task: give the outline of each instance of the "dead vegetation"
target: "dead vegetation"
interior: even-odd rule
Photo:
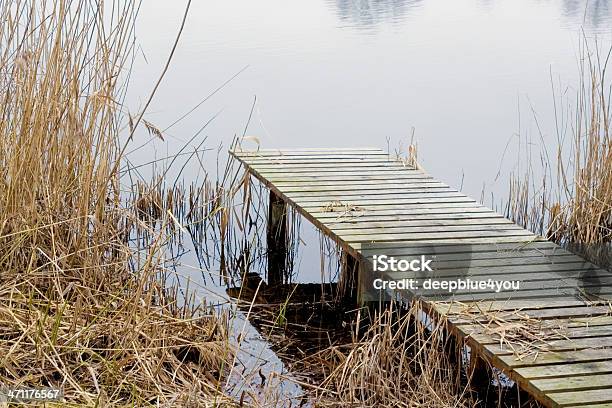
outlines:
[[[465,304],[459,303],[452,303],[452,320],[462,324],[460,328],[466,337],[485,343],[496,342],[500,348],[510,351],[516,359],[529,361],[534,360],[543,353],[553,351],[561,345],[565,344],[565,347],[577,347],[574,337],[587,336],[589,327],[592,332],[597,332],[596,325],[607,322],[612,314],[612,307],[602,304],[600,308],[609,308],[609,313],[597,316],[568,319],[545,319],[534,317],[526,310],[520,309],[494,310],[478,303]]]
[[[89,406],[220,406],[227,402],[219,386],[231,357],[225,320],[208,308],[187,303],[165,284],[163,246],[168,240],[165,227],[173,222],[172,214],[154,214],[164,228],[157,232],[146,219],[138,218],[121,204],[119,165],[121,148],[119,136],[127,116],[122,101],[133,42],[134,19],[138,8],[137,2],[23,1],[0,3],[0,97],[0,281],[0,383],[10,387],[57,387],[63,389],[66,404]],[[129,245],[132,227],[150,231],[148,246],[135,249]]]
[[[353,326],[353,341],[347,344],[333,345],[305,358],[299,364],[309,370],[320,374],[323,379],[312,391],[316,396],[317,406],[328,407],[379,407],[473,407],[476,403],[468,382],[463,378],[457,364],[451,361],[444,349],[448,347],[442,323],[424,322],[420,307],[416,304],[408,310],[397,310],[393,305],[374,316],[367,327]]]
[[[323,208],[323,212],[339,212],[343,214],[341,215],[347,214],[351,215],[354,213],[358,213],[364,211],[364,208],[348,203],[343,202],[338,200],[327,203]]]
[[[174,231],[187,232],[206,252],[200,259],[215,258],[203,267],[219,264],[226,283],[234,278],[228,271],[248,272],[266,256],[259,250],[260,234],[256,228],[266,210],[251,211],[250,201],[261,201],[261,194],[253,190],[248,174],[238,184],[206,180],[198,185],[166,184],[163,178],[130,186],[128,205],[123,204],[119,164],[123,148],[117,135],[128,125],[131,139],[136,125],[122,104],[124,88],[120,81],[133,47],[133,20],[138,7],[132,2],[112,1],[112,6],[82,1],[73,2],[49,1],[39,9],[32,0],[0,4],[3,23],[0,33],[0,172],[0,355],[0,383],[10,386],[49,386],[62,388],[67,404],[91,406],[223,406],[235,403],[223,394],[222,384],[233,358],[225,318],[212,309],[187,302],[165,282],[165,244],[172,244]],[[397,318],[396,310],[388,310],[375,317],[367,329],[357,327],[351,343],[332,345],[304,358],[298,365],[321,375],[321,383],[310,388],[319,406],[472,407],[476,400],[444,351],[447,340],[439,323],[413,324],[424,319],[415,308]],[[576,120],[575,169],[559,168],[567,195],[537,206],[545,215],[529,215],[530,194],[517,193],[508,211],[525,224],[544,226],[542,216],[549,220],[548,235],[560,242],[609,243],[612,154],[608,132],[608,100],[598,75],[603,74],[589,65],[593,79],[590,94],[585,88],[580,101],[598,109],[583,109]],[[366,209],[340,201],[327,204],[322,211],[338,213],[338,218],[357,216]],[[516,332],[542,334],[516,325],[504,328],[502,336],[515,342]],[[285,301],[283,311],[272,318],[272,327],[288,326],[286,312],[292,305]],[[163,132],[143,119],[144,130],[163,141]],[[239,192],[245,204],[238,209],[226,200]],[[411,147],[407,165],[416,167],[416,150]],[[293,230],[300,223],[290,216],[289,225]],[[515,184],[514,191],[522,191],[522,184]],[[136,230],[138,247],[132,246]]]
[[[227,342],[226,323],[210,311],[194,309],[178,308],[172,297],[165,295],[163,288],[144,276],[105,284],[98,288],[85,283],[73,272],[65,271],[34,273],[16,273],[4,276],[0,288],[0,320],[3,330],[0,346],[3,351],[0,375],[2,383],[11,386],[46,386],[63,389],[65,401],[81,406],[143,406],[160,404],[195,405],[204,402],[208,404],[227,402],[220,394],[218,381],[227,367],[226,362],[231,356]]]
[[[540,158],[542,176],[536,176],[535,163],[527,162],[529,170],[524,174],[515,175],[510,181],[510,197],[506,206],[506,214],[517,223],[556,242],[575,250],[592,260],[603,265],[610,265],[612,234],[612,140],[610,136],[610,97],[612,88],[606,76],[607,69],[612,49],[603,50],[600,44],[583,38],[581,42],[578,87],[559,90],[559,95],[554,95],[557,138],[557,150],[549,152],[545,145]]]

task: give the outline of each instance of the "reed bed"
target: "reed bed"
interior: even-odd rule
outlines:
[[[0,193],[0,383],[10,387],[61,387],[65,400],[60,405],[97,406],[223,406],[231,403],[219,387],[233,355],[228,342],[227,320],[205,307],[187,303],[165,282],[165,245],[171,240],[165,230],[176,221],[172,213],[154,214],[160,229],[122,204],[120,165],[122,153],[138,127],[122,103],[134,45],[134,23],[139,3],[131,1],[92,2],[51,0],[46,2],[19,0],[0,4]],[[137,247],[130,245],[134,227],[149,233],[146,245]],[[129,127],[129,138],[120,139],[119,135]]]
[[[223,175],[215,180],[207,178],[187,184],[181,180],[168,185],[162,175],[154,176],[151,181],[136,181],[126,199],[126,206],[130,206],[133,226],[129,240],[145,246],[158,232],[167,234],[170,253],[180,253],[185,238],[190,240],[201,270],[206,271],[219,270],[220,285],[237,286],[248,272],[266,271],[267,253],[265,231],[268,201],[268,192],[260,185],[256,185],[250,174],[234,167],[236,162],[230,159]],[[299,241],[300,216],[289,208],[286,215],[287,235],[287,261],[285,281],[290,281]],[[170,215],[171,222],[162,223]],[[149,228],[139,228],[142,223]]]
[[[379,312],[365,328],[356,324],[353,343],[332,346],[304,359],[303,364],[323,376],[322,382],[312,389],[319,407],[381,407],[474,407],[478,401],[472,395],[468,382],[462,380],[461,372],[445,352],[448,340],[444,333],[443,323],[422,324],[421,308],[415,303],[410,309],[401,311],[392,306]]]
[[[0,287],[0,323],[3,327],[0,378],[3,384],[11,387],[26,386],[44,386],[62,389],[66,403],[82,406],[147,406],[151,405],[219,406],[230,401],[220,393],[218,381],[227,367],[227,360],[231,356],[227,342],[227,323],[212,312],[195,309],[177,308],[175,299],[165,294],[161,286],[145,279],[128,279],[124,282],[115,282],[117,288],[100,288],[85,284],[69,272],[62,273],[14,273],[9,279],[5,276]]]
[[[554,95],[557,139],[557,151],[550,152],[545,148],[540,158],[541,168],[541,179],[535,176],[534,163],[528,163],[530,170],[523,174],[514,175],[510,182],[510,196],[506,206],[506,214],[517,223],[556,242],[575,250],[592,260],[605,266],[612,265],[612,148],[612,141],[610,137],[610,99],[612,87],[606,75],[612,48],[605,51],[599,43],[582,38],[580,43],[579,82],[577,87],[560,90],[560,96]],[[573,95],[573,100],[567,99],[567,95]]]

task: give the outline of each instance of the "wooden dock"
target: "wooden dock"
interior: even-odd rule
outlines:
[[[251,174],[271,190],[271,217],[278,223],[280,205],[289,205],[336,241],[361,270],[370,263],[373,255],[382,254],[408,259],[435,252],[436,278],[521,280],[521,290],[510,293],[487,290],[475,292],[456,290],[451,296],[447,291],[401,292],[407,299],[418,295],[429,314],[447,319],[448,330],[470,348],[473,364],[485,362],[499,369],[546,407],[612,407],[612,274],[520,227],[471,198],[379,149],[360,148],[356,149],[326,149],[235,151],[231,152]],[[283,248],[271,248],[276,255]],[[401,276],[387,273],[389,279]],[[371,283],[361,280],[360,287]]]

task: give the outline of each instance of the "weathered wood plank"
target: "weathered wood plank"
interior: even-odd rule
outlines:
[[[319,186],[313,185],[306,187],[297,187],[282,189],[285,194],[296,199],[321,196],[328,197],[346,197],[337,199],[351,200],[354,196],[366,195],[371,197],[383,195],[425,194],[428,193],[441,193],[445,192],[458,193],[457,190],[441,184],[428,182],[420,182],[408,183],[401,189],[394,188],[393,185],[372,185],[370,189],[363,186],[357,188],[353,185],[344,183],[342,187],[324,186]]]
[[[294,162],[283,164],[278,164],[271,162],[259,164],[251,167],[257,172],[262,173],[271,171],[288,170],[293,172],[298,171],[311,171],[316,173],[322,171],[348,171],[352,170],[357,171],[374,172],[384,170],[398,171],[415,174],[423,172],[414,168],[410,167],[403,163],[395,161],[377,161],[373,162],[363,161],[353,161],[345,163],[341,160],[334,160],[336,161],[307,163],[303,162]]]
[[[585,267],[586,261],[559,263],[532,263],[528,263],[504,265],[483,265],[479,266],[469,263],[464,267],[454,267],[450,265],[440,264],[435,259],[431,264],[433,271],[427,273],[427,276],[438,277],[452,277],[470,272],[476,275],[497,275],[504,274],[508,276],[519,275],[525,273],[531,273],[536,274],[540,272],[547,272],[554,273],[559,278],[566,278],[574,276],[583,275],[585,271],[596,271],[598,276],[606,276],[612,273],[591,264]],[[396,272],[398,278],[402,276],[411,276],[411,274],[422,274],[422,272]],[[394,273],[387,273],[391,277],[395,276]],[[413,259],[410,256],[403,259]],[[399,257],[395,259],[402,259]]]
[[[529,253],[523,253],[522,256],[516,255],[504,255],[503,253],[491,252],[479,253],[441,254],[435,253],[435,269],[441,271],[447,269],[451,269],[502,266],[523,265],[527,264],[532,265],[554,265],[572,263],[579,263],[584,261],[578,257],[573,255],[559,255],[552,257],[541,256],[543,255],[534,251]],[[414,256],[406,256],[400,255],[394,257],[397,259],[403,258],[414,259]],[[364,258],[371,260],[371,257]]]
[[[426,178],[415,178],[404,179],[404,182],[398,183],[398,179],[370,180],[366,180],[354,178],[343,180],[324,180],[316,179],[305,181],[296,181],[292,179],[282,179],[273,183],[285,193],[296,192],[330,192],[353,191],[371,191],[388,190],[392,189],[398,191],[421,189],[452,188],[451,187],[434,179]]]
[[[531,384],[536,388],[545,393],[551,392],[568,391],[573,391],[590,390],[602,388],[612,388],[612,373],[606,374],[596,374],[577,377],[544,378],[531,381]]]
[[[363,152],[366,154],[382,154],[389,155],[381,149],[376,147],[360,147],[356,148],[346,147],[344,148],[269,148],[255,149],[240,149],[240,148],[230,151],[234,156],[245,157],[255,157],[265,155],[280,155],[284,156],[296,154],[304,154],[309,156],[330,154]]]
[[[559,336],[567,337],[567,340],[563,340],[563,342],[569,341],[569,344],[573,344],[573,339],[591,338],[612,337],[612,326],[588,326],[590,327],[568,328],[562,327],[555,329]],[[484,345],[489,344],[497,344],[503,341],[501,334],[496,335],[489,332],[482,327],[476,326],[462,326],[461,329],[464,336],[468,336],[472,339]],[[555,341],[550,341],[550,346],[555,347]],[[551,336],[554,336],[551,331]]]
[[[330,228],[339,235],[361,235],[365,236],[374,235],[378,235],[382,232],[390,236],[401,234],[407,234],[419,232],[432,232],[443,231],[447,232],[466,231],[527,231],[522,228],[514,224],[500,223],[488,223],[484,224],[436,225],[402,226],[396,226],[396,228],[383,228],[379,227],[344,229]]]
[[[486,217],[498,216],[500,215],[478,204],[467,204],[464,206],[440,206],[434,207],[428,206],[424,206],[416,208],[412,207],[398,207],[389,209],[389,207],[375,207],[369,206],[359,211],[334,212],[317,210],[309,213],[323,223],[330,224],[347,222],[365,220],[378,220],[382,221],[420,217],[427,220],[430,216],[447,219],[454,216],[461,217],[477,217],[481,216]]]
[[[528,301],[533,299],[537,300],[541,298],[578,298],[588,296],[612,301],[612,291],[606,288],[590,287],[588,286],[583,288],[574,287],[554,289],[528,290],[522,290],[510,293],[503,292],[497,293],[484,293],[462,294],[455,294],[451,296],[439,295],[423,296],[427,301],[452,300],[462,302],[473,302],[487,300],[497,300],[501,301],[506,300],[523,300]]]
[[[542,352],[527,358],[518,359],[513,355],[500,355],[499,358],[504,364],[513,369],[525,367],[534,367],[557,364],[587,363],[604,361],[608,360],[612,360],[612,348],[604,349],[588,349],[564,351],[552,352]]]
[[[384,210],[390,210],[390,211],[414,208],[425,208],[429,209],[442,208],[462,208],[472,206],[477,206],[477,203],[461,197],[449,197],[447,198],[438,198],[432,199],[422,198],[416,199],[386,200],[374,200],[370,201],[362,200],[357,200],[337,206],[332,202],[323,201],[315,203],[311,202],[303,203],[293,202],[294,205],[306,211],[326,212],[336,214],[342,216],[347,213]]]
[[[414,210],[409,207],[397,210],[408,214],[394,214],[392,211],[386,210],[389,214],[377,214],[377,212],[367,210],[360,212],[361,216],[352,216],[350,211],[344,215],[341,213],[325,213],[326,217],[318,220],[331,228],[350,229],[360,225],[360,223],[375,225],[380,224],[383,229],[385,224],[391,227],[395,225],[408,225],[425,224],[432,225],[452,223],[458,224],[463,222],[464,224],[477,223],[485,223],[492,220],[499,220],[499,222],[504,222],[504,218],[495,213],[487,211],[483,211],[477,207],[471,208],[475,211],[463,211],[459,208],[441,208],[429,209],[428,213],[418,214],[409,214]]]
[[[537,237],[532,239],[524,236],[513,237],[512,235],[507,237],[466,238],[433,239],[423,239],[418,241],[414,241],[414,244],[421,244],[433,246],[442,245],[455,245],[460,246],[482,244],[495,244],[499,245],[506,244],[523,244],[542,239]],[[410,241],[392,242],[381,242],[351,242],[350,246],[354,249],[360,252],[362,248],[371,248],[374,246],[380,244],[405,245]]]
[[[357,222],[353,221],[333,223],[328,224],[329,228],[335,230],[353,230],[358,231],[362,229],[368,229],[377,228],[387,230],[396,230],[401,228],[429,226],[446,227],[489,225],[509,225],[518,226],[505,218],[500,216],[492,216],[487,216],[471,218],[464,217],[458,218],[449,217],[445,218],[427,218],[409,219],[390,221],[367,221]]]
[[[385,248],[379,249],[375,247],[371,249],[363,249],[361,253],[366,258],[376,255],[383,254],[400,258],[414,257],[423,254],[436,257],[438,262],[469,260],[492,260],[515,259],[520,260],[524,258],[528,259],[541,257],[542,261],[537,263],[556,263],[565,262],[572,258],[572,262],[586,262],[582,258],[570,253],[558,252],[554,249],[538,249],[517,251],[505,250],[484,249],[480,250],[477,245],[466,246],[452,245],[452,249],[442,245],[433,247],[425,247],[419,246],[420,252],[416,250],[410,245],[401,244],[394,248]],[[420,244],[414,244],[415,247]]]
[[[468,199],[456,198],[450,198],[446,199],[417,199],[411,200],[405,199],[400,202],[380,202],[367,202],[363,201],[351,202],[348,207],[330,207],[331,202],[311,203],[307,203],[303,205],[294,202],[294,205],[306,211],[321,212],[335,214],[339,217],[343,217],[347,214],[352,214],[361,212],[365,213],[369,211],[375,212],[380,211],[398,211],[414,209],[437,209],[456,208],[464,210],[467,208],[476,208],[480,207],[477,203]]]
[[[350,202],[359,199],[366,199],[371,200],[395,198],[401,199],[403,197],[413,198],[421,196],[429,198],[434,197],[465,197],[461,192],[448,188],[416,188],[399,191],[393,189],[372,191],[368,192],[357,191],[345,192],[331,192],[327,191],[321,192],[286,192],[285,195],[289,198],[297,202],[320,201],[345,201]]]
[[[281,168],[267,169],[256,169],[250,166],[248,172],[264,182],[300,182],[307,186],[310,182],[323,184],[328,182],[347,181],[357,181],[360,179],[364,181],[372,181],[376,183],[384,181],[392,183],[400,183],[405,180],[412,180],[415,182],[431,182],[440,183],[441,181],[434,178],[430,175],[420,170],[415,170],[404,168],[389,168],[378,170],[370,168],[350,168],[334,169],[330,168],[310,169],[302,169],[298,171],[290,171],[290,168],[283,172]],[[392,179],[388,176],[392,174]]]
[[[465,279],[480,280],[489,279],[526,282],[533,282],[550,280],[558,281],[559,287],[568,287],[572,285],[579,285],[579,287],[597,286],[610,288],[612,273],[603,270],[597,274],[597,279],[585,278],[582,270],[568,266],[564,268],[564,264],[555,265],[557,268],[551,268],[546,264],[536,264],[529,266],[523,266],[519,269],[514,265],[493,268],[481,267],[473,267],[446,269],[436,269],[432,272],[425,274],[419,271],[415,272],[410,271],[404,272],[389,272],[384,274],[387,279],[416,279],[421,282],[426,279],[445,280]],[[521,285],[521,289],[528,289],[528,285]],[[438,292],[431,291],[428,293],[433,294]],[[454,292],[460,294],[464,292]]]
[[[476,316],[481,316],[485,315],[492,316],[501,316],[501,318],[506,318],[511,314],[521,313],[530,310],[557,309],[577,307],[607,306],[607,304],[595,304],[584,299],[575,299],[567,300],[559,299],[554,301],[528,302],[527,304],[523,302],[488,301],[464,303],[458,302],[437,302],[431,303],[431,307],[437,315],[445,316],[452,320],[453,325],[461,324],[461,318],[467,315]],[[612,314],[612,308],[608,311]],[[600,315],[592,318],[600,318]],[[564,319],[574,319],[565,317]]]
[[[548,241],[536,241],[524,240],[523,242],[517,243],[485,243],[472,245],[469,249],[470,252],[493,252],[497,251],[501,253],[508,253],[519,252],[525,250],[554,249],[559,247]],[[389,255],[398,253],[391,251],[401,251],[402,254],[408,255],[412,254],[417,255],[421,255],[432,248],[428,245],[418,245],[421,243],[416,243],[409,245],[405,245],[393,243],[378,243],[365,248],[360,251],[363,255],[378,251],[384,251],[384,253]],[[435,246],[436,253],[447,253],[466,252],[466,247],[455,244]]]
[[[351,199],[337,200],[332,196],[315,197],[315,199],[298,198],[294,199],[290,195],[286,195],[287,198],[301,207],[306,208],[320,209],[324,211],[341,212],[356,206],[381,206],[385,205],[392,206],[400,206],[408,204],[419,204],[464,203],[477,203],[472,199],[464,196],[460,193],[451,192],[443,193],[439,198],[435,193],[429,194],[417,195],[408,193],[389,196],[357,197]],[[353,211],[360,211],[358,209]]]
[[[288,168],[282,168],[258,169],[256,172],[263,176],[272,176],[276,174],[282,174],[286,176],[298,176],[302,175],[315,176],[345,176],[349,175],[354,176],[383,176],[390,177],[408,175],[420,176],[422,173],[416,170],[412,170],[398,166],[383,166],[375,168],[355,165],[351,167],[334,168],[322,166],[321,167],[303,168],[294,167]]]
[[[324,203],[324,205],[331,203],[336,203],[346,205],[351,205],[358,201],[364,201],[376,203],[381,202],[403,202],[403,200],[445,198],[457,197],[462,198],[466,197],[461,193],[450,189],[432,190],[424,190],[408,190],[400,192],[394,191],[386,191],[379,194],[362,194],[358,193],[344,194],[336,194],[320,193],[304,194],[286,193],[286,197],[297,203],[306,205],[308,203]],[[474,202],[474,200],[463,200],[460,202]]]
[[[580,319],[561,319],[539,320],[535,322],[526,322],[525,326],[549,331],[568,338],[581,337],[594,337],[601,336],[602,332],[607,332],[612,331],[612,316],[601,316],[596,318]],[[492,343],[498,342],[500,337],[507,332],[514,332],[521,331],[523,322],[519,320],[507,324],[503,322],[494,322],[466,324],[458,326],[453,326],[462,337],[469,336],[473,338],[477,335],[489,336],[483,342],[489,341],[493,338]]]
[[[493,309],[489,314],[485,308],[472,310],[472,317],[465,317],[467,312],[461,313],[454,317],[449,317],[452,321],[453,325],[457,326],[463,324],[473,324],[476,320],[485,323],[492,319],[501,319],[511,322],[518,320],[533,319],[547,320],[554,319],[572,319],[589,318],[593,319],[602,316],[608,316],[612,315],[612,306],[607,304],[591,306],[589,305],[530,309],[530,303],[520,302],[514,302],[516,308],[512,307],[513,303],[500,300],[496,300],[493,304],[505,308],[507,304],[508,310],[500,311]],[[576,299],[569,298],[560,300],[563,302],[586,302],[582,299]],[[479,303],[484,307],[488,302]],[[440,309],[445,306],[439,305]]]
[[[361,172],[361,174],[353,173],[341,173],[335,172],[318,174],[312,173],[295,173],[295,174],[276,172],[265,176],[265,181],[281,186],[289,184],[296,185],[303,183],[306,185],[312,185],[333,183],[340,182],[353,183],[362,182],[371,184],[404,182],[409,183],[439,183],[441,182],[428,175],[419,171],[403,171],[390,178],[388,173],[367,173]],[[253,169],[249,170],[256,175],[259,174]]]
[[[612,347],[612,336],[604,336],[602,337],[591,337],[560,340],[554,340],[540,345],[543,351],[566,351],[593,348],[593,349],[602,348],[608,348]],[[493,354],[499,355],[504,354],[512,355],[519,351],[524,353],[526,351],[517,345],[498,344],[484,344],[483,347]],[[538,351],[532,345],[532,352]]]
[[[603,361],[584,362],[565,364],[558,364],[543,366],[520,367],[513,370],[526,379],[538,379],[556,377],[565,377],[573,375],[587,375],[595,373],[612,373],[612,360],[607,360]]]
[[[382,162],[354,162],[344,163],[341,161],[335,161],[332,165],[320,162],[318,163],[301,163],[279,164],[265,164],[257,165],[256,169],[259,173],[280,172],[286,173],[305,172],[312,172],[316,173],[333,171],[334,172],[350,172],[354,171],[367,172],[394,171],[416,172],[417,171],[401,163],[388,161]]]
[[[380,165],[389,164],[398,165],[399,163],[395,159],[391,159],[385,156],[342,156],[302,157],[297,157],[289,158],[281,156],[282,157],[276,157],[268,156],[249,160],[251,164],[257,166],[257,168],[265,166],[281,166],[324,165],[332,165],[343,164],[347,165],[358,164]],[[412,170],[414,168],[409,167],[407,167]]]
[[[586,390],[562,392],[549,393],[546,395],[561,407],[565,407],[575,405],[589,403],[612,403],[612,389],[608,388],[609,389]]]
[[[336,162],[360,162],[364,161],[373,162],[397,162],[396,158],[385,154],[351,153],[339,153],[337,154],[309,155],[276,156],[270,155],[248,157],[248,161],[251,166],[256,166],[268,164],[273,164],[310,163],[327,163],[331,165]]]
[[[346,242],[386,242],[397,241],[401,242],[427,240],[442,239],[451,239],[493,237],[491,238],[514,237],[520,236],[525,237],[531,237],[535,235],[528,231],[520,229],[513,230],[483,230],[479,231],[437,232],[433,231],[401,233],[387,233],[367,235],[353,235],[339,232],[338,236]]]

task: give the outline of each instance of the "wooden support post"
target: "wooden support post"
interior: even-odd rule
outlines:
[[[359,262],[356,258],[344,250],[343,255],[344,258],[343,263],[342,279],[344,280],[342,290],[344,291],[342,300],[344,304],[349,304],[353,307],[360,304],[359,287],[359,271],[360,267]]]
[[[490,365],[481,357],[477,355],[475,350],[473,348],[470,352],[470,365],[468,377],[470,380],[471,389],[476,392],[479,400],[486,402],[489,400],[489,392],[491,391],[492,383],[492,379],[490,369]]]
[[[268,264],[267,277],[269,285],[277,285],[283,283],[286,276],[287,242],[287,208],[286,204],[282,198],[272,191],[270,191],[268,220],[267,231],[267,250]]]
[[[446,333],[446,337],[444,345],[445,352],[448,359],[449,367],[453,379],[460,382],[465,368],[463,358],[465,347],[462,339],[459,339],[452,331],[451,327],[447,324]]]
[[[445,351],[448,357],[450,365],[456,366],[461,363],[461,350],[457,340],[456,336],[450,332],[450,328],[447,328],[446,336],[446,340],[444,345]]]

